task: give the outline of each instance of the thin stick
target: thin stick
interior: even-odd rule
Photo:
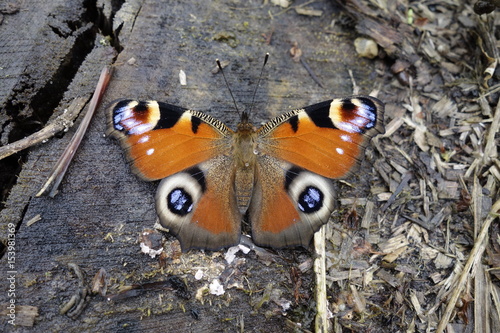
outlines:
[[[102,71],[88,109],[80,125],[69,144],[57,162],[48,179],[40,191],[35,195],[38,197],[47,193],[49,187],[52,185],[52,188],[49,194],[50,197],[54,197],[57,193],[57,189],[63,178],[76,151],[78,148],[91,120],[94,113],[106,89],[111,78],[112,71],[111,67],[105,66]]]
[[[313,71],[305,60],[301,57],[300,60],[301,63],[306,70],[314,81],[322,88],[324,88],[323,84]]]
[[[78,97],[73,100],[70,106],[66,109],[64,113],[59,116],[52,122],[39,131],[36,132],[24,138],[4,146],[0,148],[0,160],[25,149],[45,141],[49,139],[56,134],[72,126],[74,121],[86,103],[88,102],[90,95],[86,96]]]

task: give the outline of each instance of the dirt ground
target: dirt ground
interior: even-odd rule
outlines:
[[[124,1],[54,0],[43,3],[27,0],[0,4],[0,230],[2,253],[0,264],[0,330],[6,332],[92,331],[137,332],[500,332],[500,244],[498,216],[500,209],[500,162],[498,155],[500,118],[498,61],[499,19],[495,1],[320,0],[316,1]],[[385,133],[373,139],[357,172],[336,183],[338,208],[308,249],[266,249],[181,252],[177,238],[155,228],[154,192],[158,183],[141,181],[132,172],[118,143],[106,136],[106,105],[119,98],[155,99],[208,113],[234,128],[239,118],[214,59],[220,58],[239,109],[250,108],[265,53],[272,55],[256,92],[252,120],[256,126],[283,112],[337,97],[361,93],[375,95],[385,103]],[[82,121],[102,69],[109,65],[114,71],[109,86],[55,196],[36,196]],[[157,255],[143,253],[144,246],[158,251]],[[186,85],[180,85],[180,71],[187,75]]]

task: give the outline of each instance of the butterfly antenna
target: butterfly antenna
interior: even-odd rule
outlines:
[[[216,62],[221,72],[225,82],[236,109],[237,113],[241,116],[241,115],[234,97],[227,80],[223,70],[223,68],[219,59],[216,59]]]
[[[257,90],[259,86],[263,75],[263,71],[265,66],[267,63],[269,57],[269,53],[266,53],[264,60],[258,80],[257,84],[254,91],[250,108],[248,113],[251,114],[251,113],[253,109],[255,99]]]

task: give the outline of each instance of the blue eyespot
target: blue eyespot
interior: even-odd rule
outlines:
[[[183,216],[187,215],[192,211],[193,207],[193,200],[190,194],[185,191],[184,189],[180,188],[175,188],[168,194],[167,199],[168,207],[171,212],[178,215]]]
[[[320,210],[323,205],[324,194],[317,188],[312,186],[307,186],[304,191],[300,194],[298,202],[298,207],[302,212],[307,213],[311,213]]]

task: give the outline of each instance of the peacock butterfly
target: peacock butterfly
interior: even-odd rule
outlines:
[[[242,218],[247,214],[251,227],[253,241],[258,245],[272,247],[307,246],[315,232],[327,222],[334,208],[334,189],[330,180],[344,177],[352,171],[362,157],[368,141],[376,134],[384,132],[383,120],[384,106],[380,100],[369,96],[354,96],[326,101],[282,114],[257,129],[249,121],[249,113],[243,112],[235,132],[218,120],[204,113],[156,101],[119,100],[109,108],[109,133],[120,140],[134,171],[142,178],[149,181],[161,179],[156,195],[156,208],[161,224],[177,236],[184,250],[195,248],[215,250],[237,244],[240,239]]]

